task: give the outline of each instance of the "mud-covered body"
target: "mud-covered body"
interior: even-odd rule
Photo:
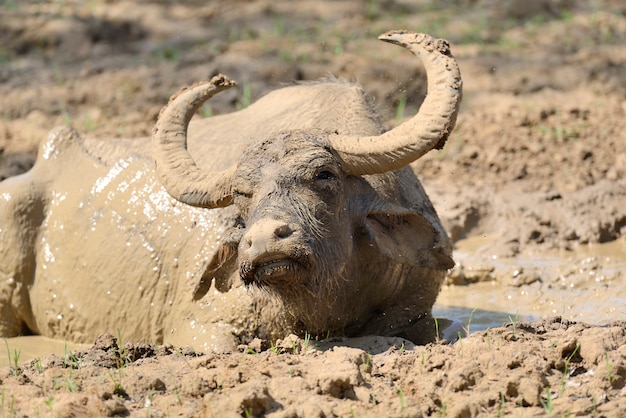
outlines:
[[[317,134],[380,135],[383,129],[358,86],[333,80],[278,89],[242,111],[191,123],[187,148],[198,166],[211,172],[237,166],[232,205],[209,209],[190,206],[171,197],[158,179],[147,139],[123,140],[82,139],[69,128],[57,128],[42,144],[33,170],[0,183],[0,336],[30,333],[88,343],[103,332],[119,333],[127,339],[190,345],[203,350],[229,350],[253,337],[276,338],[292,332],[319,335],[401,335],[419,342],[432,338],[432,324],[427,320],[447,268],[451,268],[451,245],[424,190],[409,167],[381,174],[359,176],[344,172],[339,163],[328,169],[336,155],[321,139],[321,153],[330,161],[318,169],[314,163],[290,158],[298,140],[318,146]],[[282,223],[268,234],[275,242],[262,242],[265,249],[278,245],[299,245],[298,256],[281,249],[282,259],[251,255],[268,221]],[[301,173],[293,180],[283,170]],[[280,282],[284,278],[298,282]]]

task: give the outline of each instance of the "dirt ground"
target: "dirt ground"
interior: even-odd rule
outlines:
[[[19,365],[16,351],[7,348],[8,366],[0,369],[0,416],[260,416],[283,417],[368,416],[624,416],[626,411],[626,6],[621,0],[454,0],[439,2],[399,0],[271,1],[24,1],[3,0],[0,9],[0,179],[23,172],[32,165],[37,145],[52,127],[69,123],[88,137],[132,137],[149,135],[161,107],[178,88],[223,72],[239,82],[239,87],[214,97],[201,111],[202,116],[231,112],[292,80],[314,80],[329,74],[362,83],[390,127],[415,113],[425,94],[424,73],[410,53],[378,42],[375,37],[389,29],[410,29],[449,39],[464,79],[464,99],[456,130],[443,150],[430,153],[414,165],[456,245],[457,266],[450,273],[441,297],[448,304],[473,309],[518,312],[537,319],[530,323],[511,316],[505,325],[474,333],[451,345],[440,343],[417,347],[402,339],[371,337],[348,340],[312,341],[289,337],[277,342],[257,341],[235,353],[218,355],[194,353],[191,349],[121,341],[103,335],[91,349],[41,357]],[[501,291],[491,304],[482,288],[485,284]]]

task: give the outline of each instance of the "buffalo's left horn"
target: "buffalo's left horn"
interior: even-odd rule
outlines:
[[[397,127],[379,136],[357,137],[337,135],[330,138],[332,146],[343,162],[343,167],[346,172],[353,175],[378,174],[401,168],[418,159],[433,148],[441,149],[454,127],[462,96],[462,81],[457,63],[451,53],[447,41],[433,38],[425,34],[419,34],[406,31],[390,31],[378,37],[381,40],[405,47],[418,57],[425,67],[428,80],[428,94],[416,116]]]
[[[201,105],[215,94],[236,85],[234,81],[229,80],[226,76],[218,75],[209,81],[195,84],[188,88],[184,88],[171,98],[167,106],[162,109],[154,129],[152,140],[153,154],[157,174],[168,193],[181,202],[194,206],[207,208],[226,207],[232,203],[231,182],[235,167],[219,172],[208,172],[199,168],[187,150],[187,131],[190,120]]]

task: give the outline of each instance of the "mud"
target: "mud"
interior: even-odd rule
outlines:
[[[317,342],[290,336],[266,349],[260,344],[240,348],[241,352],[224,355],[198,354],[189,349],[118,342],[113,336],[101,336],[91,349],[62,357],[49,356],[0,373],[10,410],[26,415],[85,416],[269,416],[276,417],[299,416],[491,416],[518,415],[522,409],[525,416],[572,414],[606,416],[623,413],[626,407],[624,394],[626,330],[622,322],[605,327],[592,327],[558,318],[534,323],[515,322],[510,325],[477,333],[452,345],[438,344],[415,346],[405,340],[375,337]]]
[[[142,2],[119,1],[2,2],[0,10],[0,179],[23,172],[32,164],[37,145],[53,126],[70,124],[86,136],[106,138],[149,136],[159,110],[176,89],[221,72],[238,81],[240,88],[215,97],[201,112],[204,116],[231,112],[285,83],[333,75],[361,82],[390,127],[416,112],[425,92],[425,79],[409,53],[375,45],[377,35],[391,28],[406,28],[449,39],[464,79],[464,101],[455,131],[442,151],[431,152],[414,165],[455,244],[457,266],[450,272],[435,311],[442,316],[459,318],[473,334],[452,345],[436,344],[415,348],[407,341],[374,337],[352,341],[303,341],[262,342],[229,355],[200,355],[184,348],[114,341],[109,336],[87,351],[65,349],[63,341],[47,356],[20,350],[20,340],[11,341],[0,372],[3,416],[147,415],[152,416],[351,416],[511,416],[564,415],[619,416],[625,414],[626,210],[626,8],[621,1],[532,0],[427,2],[285,1]]]

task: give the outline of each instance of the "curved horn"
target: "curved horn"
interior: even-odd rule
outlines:
[[[378,37],[379,39],[407,48],[420,59],[426,70],[428,81],[428,94],[416,116],[397,127],[379,136],[357,137],[337,135],[330,138],[331,144],[341,159],[346,172],[353,175],[378,174],[401,168],[418,159],[433,148],[441,149],[454,127],[462,96],[462,82],[458,66],[450,51],[447,41],[433,38],[428,35],[404,31],[390,31]]]
[[[187,131],[190,120],[201,105],[215,94],[236,85],[234,81],[229,80],[226,76],[219,75],[206,82],[196,83],[190,87],[181,89],[178,93],[172,96],[168,104],[162,109],[154,129],[152,139],[153,154],[157,174],[168,193],[177,200],[193,206],[211,208],[228,206],[232,203],[231,188],[231,180],[234,167],[220,172],[210,173],[199,168],[187,150]]]

